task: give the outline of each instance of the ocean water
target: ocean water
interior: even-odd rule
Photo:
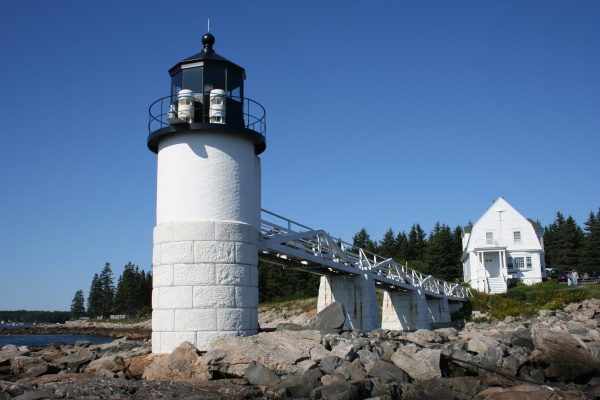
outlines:
[[[100,336],[88,335],[55,334],[57,335],[0,335],[0,347],[10,344],[18,346],[45,346],[52,343],[59,343],[72,344],[79,340],[85,340],[89,341],[93,344],[102,344],[110,342],[116,339]],[[0,330],[5,328],[9,329],[24,328],[29,326],[23,325],[18,326],[1,326]]]

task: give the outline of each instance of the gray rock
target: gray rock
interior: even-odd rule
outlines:
[[[404,371],[413,379],[419,381],[424,381],[441,378],[440,360],[441,356],[441,350],[424,348],[422,349],[413,344],[399,348],[390,359],[395,365]]]
[[[92,360],[95,356],[93,352],[89,350],[81,350],[74,353],[54,360],[51,365],[61,369],[67,369],[73,371],[78,371],[79,367],[84,364]]]
[[[380,355],[375,352],[370,351],[366,350],[358,350],[357,354],[362,364],[366,366],[367,365],[372,363],[380,359]]]
[[[511,333],[508,339],[512,346],[522,347],[530,350],[534,349],[533,339],[530,330],[525,328],[521,328]]]
[[[546,377],[555,380],[566,383],[592,376],[600,373],[600,360],[592,355],[591,351],[584,342],[569,333],[562,331],[546,329],[533,329],[533,339],[536,350],[532,354],[531,361],[540,363],[543,365],[548,365],[544,370]]]
[[[280,382],[280,378],[276,376],[273,372],[266,368],[262,365],[253,361],[254,362],[249,363],[245,373],[245,375],[248,380],[250,384],[261,386],[271,386],[276,384]]]
[[[376,378],[380,381],[386,383],[396,382],[399,383],[409,383],[410,380],[408,374],[398,367],[392,363],[384,361],[378,360],[367,366],[366,371],[367,375],[371,377]]]
[[[437,332],[426,329],[420,329],[414,332],[410,332],[406,335],[408,340],[421,345],[425,345],[429,343],[442,343],[443,339]]]
[[[319,379],[322,376],[319,370],[311,370],[306,373],[299,375],[288,375],[286,379],[281,381],[277,386],[281,388],[285,388],[285,392],[288,398],[298,399],[301,398],[307,398],[311,395],[312,390],[322,385]]]
[[[345,322],[345,311],[343,305],[339,302],[334,302],[319,312],[316,316],[314,321],[310,324],[310,328],[318,330],[323,333],[328,332],[334,330],[338,330],[342,328]]]
[[[319,400],[319,399],[336,400],[353,400],[364,399],[370,397],[370,388],[367,388],[364,381],[349,381],[340,383],[318,387],[313,390],[310,395],[310,399]]]
[[[296,373],[303,372],[296,364],[301,361],[310,360],[317,362],[330,354],[321,343],[322,337],[318,331],[311,330],[303,331],[285,331],[260,333],[254,336],[242,337],[222,338],[213,342],[210,349],[202,358],[204,363],[223,373],[238,377],[243,377],[249,363],[254,361],[279,374]]]
[[[281,331],[286,330],[297,331],[306,330],[307,328],[302,326],[302,325],[291,323],[278,323],[276,327],[276,331]]]
[[[343,362],[335,371],[343,374],[346,380],[364,380],[367,375],[363,369],[356,365],[352,363],[347,361],[343,361]]]
[[[327,356],[322,359],[320,363],[320,368],[323,372],[327,374],[331,374],[342,364],[344,360],[336,356]]]
[[[470,339],[467,346],[468,351],[477,353],[481,355],[488,355],[489,352],[500,347],[500,343],[495,339],[490,337],[483,334],[478,334]]]

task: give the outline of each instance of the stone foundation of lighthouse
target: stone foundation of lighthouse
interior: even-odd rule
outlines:
[[[154,230],[153,265],[153,286],[152,347],[154,353],[169,353],[183,341],[190,341],[200,350],[207,350],[211,342],[219,337],[249,335],[258,333],[258,245],[260,225],[260,160],[250,139],[238,134],[184,132],[170,135],[161,140],[158,151],[157,200],[157,224]]]

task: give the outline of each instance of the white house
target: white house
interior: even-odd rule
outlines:
[[[491,293],[501,293],[506,292],[509,281],[519,281],[529,285],[540,282],[545,275],[545,268],[543,238],[543,228],[537,223],[524,217],[501,196],[493,204],[475,224],[464,229],[462,238],[463,252],[462,258],[464,281],[480,292]]]

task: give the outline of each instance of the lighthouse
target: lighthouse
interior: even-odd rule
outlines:
[[[212,341],[220,337],[252,335],[258,333],[258,241],[260,236],[261,194],[261,169],[259,156],[266,148],[266,115],[263,106],[247,97],[244,91],[245,70],[214,52],[215,37],[209,32],[202,37],[202,52],[181,61],[169,70],[171,81],[170,93],[154,102],[149,109],[148,148],[157,155],[157,191],[156,224],[153,233],[152,353],[168,353],[184,341],[192,342],[199,350],[206,350]]]

